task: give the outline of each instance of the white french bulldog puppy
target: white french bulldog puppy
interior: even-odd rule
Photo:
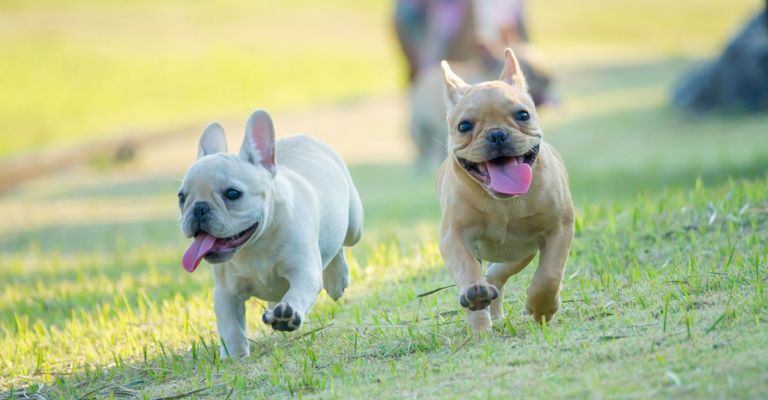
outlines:
[[[223,357],[241,357],[249,354],[245,320],[245,301],[252,296],[269,301],[269,308],[263,313],[262,320],[276,330],[291,331],[299,328],[323,287],[334,300],[340,299],[349,282],[349,273],[343,246],[351,246],[358,242],[362,234],[363,208],[344,161],[328,146],[307,136],[294,136],[275,141],[272,120],[266,112],[259,110],[250,116],[245,129],[245,136],[239,155],[227,154],[223,127],[213,122],[204,131],[199,142],[198,160],[188,169],[178,195],[182,213],[181,226],[183,234],[195,240],[183,256],[182,265],[192,273],[203,259],[212,264],[215,285],[214,306]]]

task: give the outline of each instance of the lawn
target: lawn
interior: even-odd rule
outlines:
[[[56,149],[111,135],[160,133],[185,124],[244,114],[257,105],[271,110],[303,107],[312,104],[345,101],[372,94],[395,93],[403,86],[403,72],[389,17],[392,5],[386,0],[281,1],[278,8],[268,1],[167,1],[7,0],[0,3],[0,129],[0,159],[28,154],[41,149]],[[554,0],[531,3],[530,17],[534,39],[554,63],[602,62],[618,56],[632,61],[660,56],[696,57],[713,51],[746,15],[761,4],[759,0],[717,1],[679,0],[672,6],[661,0],[643,2],[588,0],[576,4],[567,0]]]
[[[300,331],[287,334],[268,331],[259,319],[263,305],[255,299],[247,303],[251,357],[237,361],[219,359],[212,303],[212,280],[204,265],[192,275],[183,271],[179,260],[188,243],[179,232],[175,194],[186,161],[171,160],[161,168],[142,168],[144,157],[166,158],[167,148],[150,149],[131,164],[119,166],[90,165],[33,182],[0,197],[4,218],[0,228],[0,399],[43,398],[434,398],[760,398],[768,392],[768,302],[765,291],[768,275],[768,116],[723,115],[693,116],[678,113],[666,104],[671,86],[704,52],[715,49],[726,33],[756,2],[700,4],[689,0],[664,9],[656,2],[622,11],[664,25],[666,34],[643,35],[629,23],[623,37],[593,41],[614,29],[616,14],[594,0],[577,4],[561,0],[531,10],[534,22],[556,17],[560,24],[538,24],[542,46],[552,52],[562,107],[541,111],[545,137],[561,151],[568,167],[577,211],[577,232],[563,285],[563,307],[550,324],[538,325],[523,313],[524,292],[534,270],[530,268],[508,282],[505,320],[495,325],[493,334],[476,339],[467,330],[455,287],[428,293],[453,284],[437,249],[438,206],[431,177],[417,175],[403,162],[355,163],[350,167],[367,211],[364,239],[350,251],[352,285],[338,304],[323,294]],[[31,148],[26,138],[63,114],[62,130],[51,130],[48,138],[61,146],[94,137],[92,132],[126,123],[153,128],[225,115],[245,116],[253,101],[287,115],[311,102],[333,102],[352,97],[395,93],[400,75],[392,47],[369,48],[339,86],[317,83],[319,78],[339,74],[329,57],[319,71],[303,77],[271,67],[276,79],[253,78],[253,85],[289,88],[282,100],[254,101],[236,81],[245,78],[238,52],[228,54],[231,73],[221,80],[208,79],[204,72],[209,59],[171,80],[153,97],[129,79],[112,88],[99,79],[74,82],[67,76],[51,76],[52,85],[110,90],[102,99],[112,101],[113,115],[98,97],[83,96],[81,105],[24,92],[15,102],[2,93],[0,100],[25,111],[36,105],[41,117],[26,114],[10,125],[6,106],[0,107],[3,128],[37,127],[16,138],[1,137],[6,154]],[[73,23],[87,9],[90,16],[113,15],[112,10],[130,8],[128,19],[159,15],[154,2],[105,2],[97,7],[85,2],[70,1],[36,7],[26,2],[4,2],[3,19],[49,17],[66,25],[66,32],[100,27]],[[383,23],[387,4],[370,2],[354,7],[339,0],[320,10],[297,0],[279,12],[255,1],[248,6],[265,12],[334,15],[338,10],[366,18],[340,18],[350,24]],[[246,21],[233,5],[208,18],[212,5],[204,4],[172,19],[188,29],[201,19],[227,37],[224,21]],[[195,94],[173,98],[191,81],[225,88],[209,99]],[[103,36],[72,32],[102,43],[80,49],[88,54],[109,44],[110,21],[103,21]],[[305,67],[322,46],[312,41],[294,61]],[[161,65],[181,65],[194,50],[181,47]],[[128,68],[116,48],[107,58],[117,69]],[[171,144],[194,156],[192,139]],[[593,18],[590,31],[567,17]],[[31,58],[38,50],[20,43],[19,51]],[[148,32],[170,19],[147,20]],[[155,72],[150,67],[135,70],[134,78]],[[371,82],[369,73],[382,73],[381,81]],[[220,51],[218,38],[205,51]],[[330,29],[316,38],[345,33]],[[341,131],[334,140],[342,143],[349,132]],[[126,89],[126,97],[115,96],[113,90]],[[19,79],[18,87],[38,83]],[[0,23],[2,36],[13,30]],[[681,25],[687,18],[704,21]]]
[[[0,158],[64,146],[115,134],[143,134],[161,132],[183,124],[245,113],[257,104],[269,109],[303,107],[311,103],[341,101],[398,89],[395,43],[388,41],[386,2],[337,0],[321,3],[292,0],[277,8],[267,1],[238,1],[230,2],[139,1],[135,2],[47,1],[0,3],[0,102],[0,125],[3,129]]]

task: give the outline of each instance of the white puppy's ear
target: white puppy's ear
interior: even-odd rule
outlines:
[[[441,66],[445,87],[445,100],[449,111],[456,105],[470,87],[465,81],[452,71],[452,70],[446,60],[441,61]]]
[[[204,130],[199,140],[198,153],[198,159],[208,155],[227,151],[226,139],[223,127],[218,122],[212,122]]]
[[[528,87],[519,62],[510,48],[505,48],[505,59],[503,68],[499,80],[503,81],[513,86],[517,86],[523,90],[527,91]]]
[[[240,157],[245,160],[255,165],[261,165],[274,176],[276,172],[275,159],[275,147],[274,128],[271,118],[268,113],[262,110],[257,110],[251,114],[246,124],[244,140],[240,152]]]

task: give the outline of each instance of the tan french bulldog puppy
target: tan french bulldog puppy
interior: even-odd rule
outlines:
[[[448,155],[437,173],[437,183],[442,212],[440,249],[445,262],[461,291],[459,303],[468,310],[469,323],[476,331],[489,331],[492,325],[491,319],[503,318],[503,287],[509,277],[521,271],[540,252],[539,266],[527,291],[526,310],[538,321],[551,319],[560,306],[559,294],[561,282],[573,234],[574,214],[566,170],[558,153],[544,141],[537,119],[536,111],[518,62],[510,49],[506,49],[504,67],[499,80],[468,85],[443,61],[442,66],[446,91],[447,119],[449,128]],[[483,262],[489,262],[487,274],[483,274]]]
[[[245,320],[245,301],[252,296],[269,301],[269,308],[262,314],[262,321],[276,330],[290,331],[298,329],[323,287],[334,300],[341,297],[350,279],[343,247],[358,243],[362,233],[363,211],[359,197],[344,162],[330,147],[307,136],[294,136],[275,141],[272,120],[265,111],[256,111],[250,117],[245,128],[245,136],[239,155],[227,154],[225,133],[219,124],[211,123],[200,137],[198,159],[188,170],[179,191],[179,202],[182,213],[181,226],[183,233],[194,241],[183,256],[182,265],[192,273],[203,259],[212,264],[214,281],[214,306],[223,357],[241,357],[249,354]]]
[[[409,122],[411,136],[418,150],[416,164],[419,171],[432,173],[446,157],[445,133],[447,129],[446,120],[446,108],[442,100],[444,83],[441,68],[435,66],[420,72],[415,79],[409,92],[410,104],[410,113]],[[551,93],[550,74],[537,59],[534,51],[528,45],[515,47],[515,52],[528,85],[529,91],[537,106],[556,103]],[[472,84],[493,79],[498,76],[498,70],[503,66],[503,58],[493,61],[476,59],[459,62],[451,62],[452,69],[460,75],[466,83]]]

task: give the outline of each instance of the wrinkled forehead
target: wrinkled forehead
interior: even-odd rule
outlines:
[[[533,107],[532,100],[528,94],[501,82],[486,82],[474,86],[468,91],[462,100],[465,109],[470,111],[501,109],[507,111],[513,107]]]
[[[238,176],[242,176],[241,171],[243,167],[234,155],[228,154],[214,154],[202,158],[196,161],[188,170],[182,183],[182,187],[189,188],[215,187],[230,183]]]

